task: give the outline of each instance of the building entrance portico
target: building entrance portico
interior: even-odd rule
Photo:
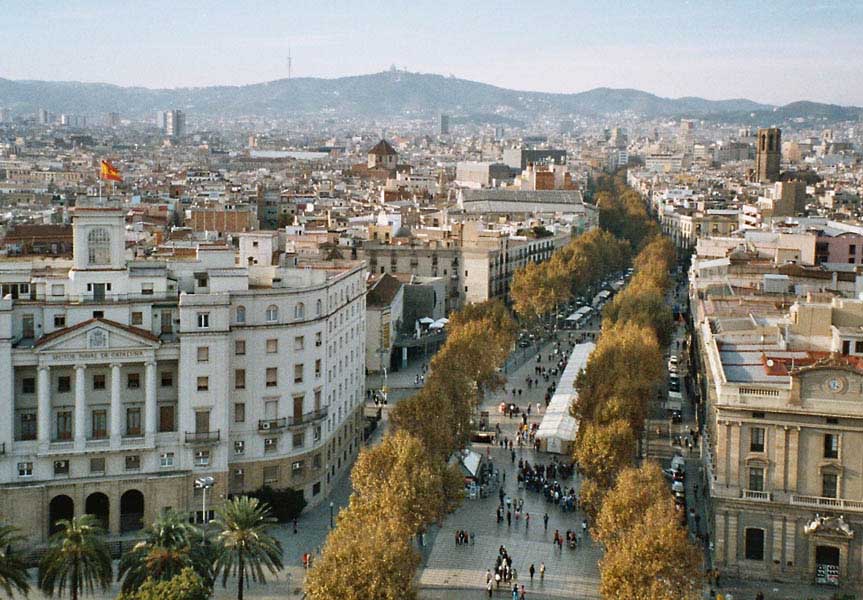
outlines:
[[[38,440],[40,454],[56,449],[82,451],[90,447],[108,446],[112,449],[121,449],[124,438],[141,438],[147,445],[152,445],[158,428],[156,349],[161,345],[156,337],[145,331],[124,326],[102,319],[95,319],[42,338],[36,347]]]

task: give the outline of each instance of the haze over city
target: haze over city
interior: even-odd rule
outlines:
[[[286,77],[289,50],[293,77],[335,77],[376,72],[395,65],[406,70],[456,76],[514,89],[571,93],[598,87],[636,88],[666,97],[697,96],[713,99],[742,97],[778,105],[801,99],[863,106],[863,79],[859,25],[863,20],[863,4],[836,0],[808,3],[776,1],[690,2],[525,3],[521,2],[262,2],[251,4],[220,1],[179,3],[163,1],[120,3],[89,1],[63,2],[11,0],[3,3],[0,30],[0,78],[99,82],[156,88],[251,84]]]

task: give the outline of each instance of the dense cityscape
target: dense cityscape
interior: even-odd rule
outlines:
[[[0,588],[8,598],[120,598],[124,600],[204,600],[208,598],[409,599],[850,599],[860,597],[863,575],[863,108],[803,100],[771,105],[720,90],[712,100],[602,87],[579,93],[524,92],[396,67],[351,77],[294,77],[290,52],[286,70],[265,84],[163,88],[0,78],[0,544]]]

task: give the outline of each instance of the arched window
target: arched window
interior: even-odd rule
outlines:
[[[305,310],[304,303],[301,302],[297,304],[296,303],[294,313],[295,313],[294,318],[299,320],[305,318]]]
[[[236,323],[245,323],[246,319],[246,310],[244,306],[241,305],[236,308]]]
[[[105,228],[94,228],[88,234],[88,264],[93,265],[101,265],[110,264],[111,258],[111,243],[109,231]]]
[[[278,319],[278,307],[274,305],[270,305],[266,310],[266,318],[267,322],[276,322]]]
[[[316,302],[316,316],[321,316],[322,312],[322,302],[319,298]]]

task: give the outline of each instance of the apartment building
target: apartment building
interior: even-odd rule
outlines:
[[[863,562],[863,433],[863,301],[819,296],[799,300],[786,309],[773,298],[745,297],[711,297],[705,294],[697,306],[702,395],[706,400],[704,451],[707,488],[711,497],[713,556],[714,564],[727,575],[782,581],[832,584],[861,582]]]
[[[361,442],[364,385],[365,269],[361,263],[272,266],[272,239],[259,236],[241,247],[240,257],[228,246],[202,245],[181,251],[160,250],[149,260],[126,260],[123,210],[103,207],[73,209],[73,259],[19,257],[0,262],[4,296],[0,303],[0,405],[0,521],[18,524],[33,543],[45,542],[58,520],[87,513],[98,516],[112,535],[138,530],[167,508],[186,511],[200,521],[204,516],[195,478],[214,477],[210,508],[227,496],[267,486],[302,490],[312,506],[329,493],[332,481],[351,464]]]

